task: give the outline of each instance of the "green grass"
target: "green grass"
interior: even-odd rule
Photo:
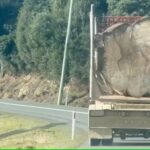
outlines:
[[[75,140],[71,140],[71,127],[63,123],[56,123],[48,122],[41,120],[31,118],[23,116],[14,115],[10,114],[2,114],[1,112],[0,117],[0,148],[75,148],[77,147],[85,141],[87,137],[87,133],[79,129],[76,129],[76,131]]]
[[[30,129],[36,127],[39,123],[40,125],[44,125],[47,123],[42,121],[44,120],[39,120],[23,116],[8,114],[0,113],[0,133],[4,133],[12,130],[23,129]]]

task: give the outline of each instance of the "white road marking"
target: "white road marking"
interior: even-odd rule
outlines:
[[[13,106],[25,107],[32,108],[43,109],[48,110],[59,111],[64,112],[68,112],[72,113],[75,112],[79,114],[88,115],[88,112],[76,111],[61,109],[56,109],[48,107],[44,107],[29,105],[15,104],[12,103],[0,102],[0,104],[8,105]]]

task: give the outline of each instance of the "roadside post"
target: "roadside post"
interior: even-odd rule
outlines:
[[[74,110],[72,113],[72,140],[74,140],[75,134],[75,130],[76,118],[76,112]]]
[[[66,92],[65,102],[65,106],[69,106],[68,105],[69,93],[70,87],[67,87]]]

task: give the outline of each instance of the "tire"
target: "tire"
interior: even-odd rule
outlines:
[[[101,140],[99,139],[92,139],[94,138],[90,139],[90,146],[99,146],[101,142]]]
[[[102,145],[107,146],[108,146],[112,145],[113,141],[113,139],[103,139],[102,141]]]

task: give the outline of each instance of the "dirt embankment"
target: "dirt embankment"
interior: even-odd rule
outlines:
[[[26,100],[30,100],[38,102],[43,102],[47,103],[56,104],[58,96],[59,87],[59,83],[55,82],[56,81],[51,81],[42,77],[38,75],[33,75],[32,73],[32,75],[12,76],[6,75],[2,78],[0,78],[0,99],[8,99]],[[64,103],[66,98],[68,99],[68,103],[69,105],[78,106],[84,106],[84,107],[88,106],[88,90],[86,86],[84,85],[80,85],[76,79],[75,82],[71,82],[67,85],[64,88],[63,104]],[[67,95],[68,93],[68,97]]]

